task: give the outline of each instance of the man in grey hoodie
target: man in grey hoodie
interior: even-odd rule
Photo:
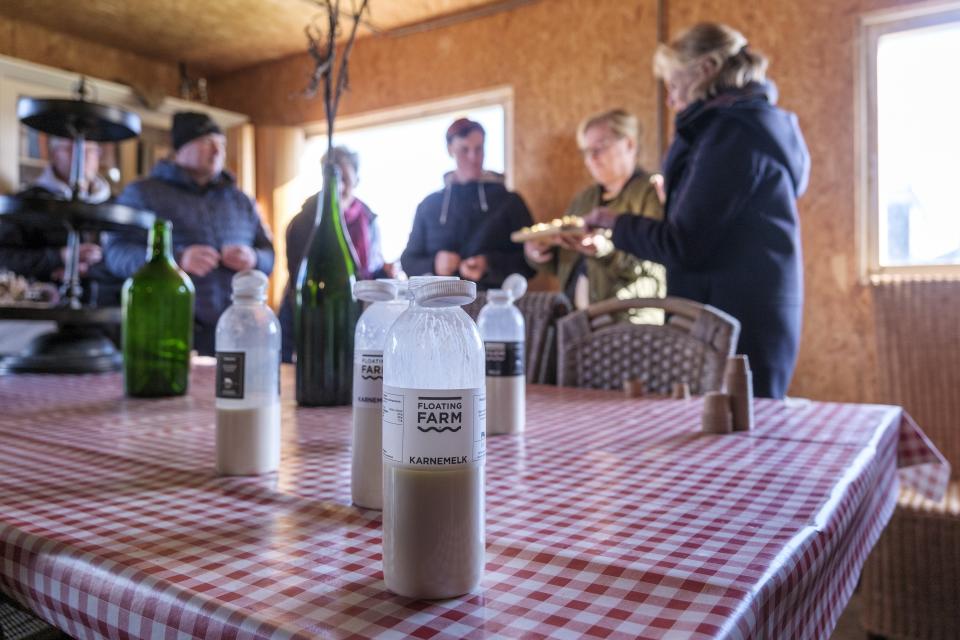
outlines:
[[[456,169],[446,175],[444,189],[427,196],[418,207],[407,246],[401,257],[402,268],[410,276],[425,274],[454,275],[477,282],[480,289],[499,287],[507,275],[517,272],[529,277],[533,272],[524,259],[523,246],[510,241],[511,232],[532,224],[531,215],[520,195],[506,189],[502,175],[483,169],[485,131],[479,123],[463,118],[452,123],[446,134],[448,150],[456,163]]]
[[[154,168],[149,178],[129,184],[117,200],[121,204],[154,211],[158,216],[172,221],[174,259],[190,275],[196,290],[194,346],[201,355],[214,354],[214,334],[218,318],[230,303],[232,275],[239,271],[256,268],[268,274],[273,270],[274,256],[271,236],[263,224],[254,202],[236,186],[233,176],[224,170],[226,138],[218,125],[205,113],[181,112],[174,115],[172,137],[175,154],[173,160],[162,160]],[[144,238],[118,234],[107,237],[104,254],[107,267],[118,276],[129,277],[146,261]]]

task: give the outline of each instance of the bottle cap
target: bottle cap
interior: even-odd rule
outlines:
[[[266,298],[266,291],[268,284],[268,277],[262,272],[258,270],[245,270],[235,274],[232,279],[232,287],[233,297],[257,298],[262,300]]]
[[[526,293],[528,285],[526,278],[519,274],[511,274],[506,278],[501,286],[501,289],[509,293],[513,300],[517,300]]]
[[[413,299],[415,290],[431,282],[443,281],[447,280],[454,281],[458,281],[459,277],[453,276],[418,275],[410,277],[407,282],[407,287],[408,297]]]
[[[503,303],[508,303],[512,301],[513,297],[510,292],[500,289],[489,289],[487,292],[487,300],[492,302]]]
[[[358,299],[368,302],[379,302],[396,300],[397,294],[397,287],[391,280],[360,280],[355,283],[353,289],[354,296]]]
[[[393,284],[396,288],[397,293],[396,298],[402,300],[407,299],[408,287],[408,281],[406,278],[402,279],[392,278],[391,279],[385,278],[376,279],[379,282],[387,282]]]
[[[476,297],[476,283],[457,279],[449,280],[445,279],[428,283],[414,289],[413,293],[418,304],[425,307],[439,307],[460,306],[471,303]]]

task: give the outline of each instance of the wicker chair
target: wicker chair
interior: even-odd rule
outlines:
[[[686,382],[695,395],[720,388],[726,359],[734,354],[740,330],[740,322],[720,310],[685,299],[668,297],[660,299],[605,300],[563,318],[559,323],[558,373],[560,385],[604,389],[619,389],[627,378],[643,379],[646,392],[658,394],[669,394],[674,383]],[[625,320],[617,321],[628,309],[659,308],[667,312],[667,322],[661,325],[637,324]]]
[[[525,338],[526,373],[528,383],[545,384],[557,384],[557,355],[556,351],[557,337],[557,321],[571,311],[572,306],[565,294],[554,292],[528,292],[514,303],[524,316],[526,333]],[[478,292],[477,299],[469,305],[464,306],[464,310],[475,320],[486,301],[485,292]]]
[[[948,281],[892,281],[874,286],[880,382],[883,402],[901,405],[910,413],[951,464],[953,477],[945,499],[936,504],[903,487],[893,516],[867,560],[861,577],[862,621],[867,631],[879,637],[937,639],[960,638],[960,461],[960,395],[957,391],[960,386],[960,327],[956,320],[960,310],[960,283]]]

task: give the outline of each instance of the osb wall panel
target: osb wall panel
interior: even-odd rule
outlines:
[[[51,30],[25,22],[0,16],[0,54],[68,71],[87,74],[93,77],[129,85],[146,95],[153,97],[178,94],[179,74],[175,63],[162,62]]]
[[[426,101],[509,84],[515,91],[515,188],[522,194],[537,219],[548,219],[560,214],[577,190],[589,182],[574,140],[575,125],[585,114],[618,105],[638,113],[646,124],[643,160],[649,165],[656,165],[655,134],[652,117],[655,109],[655,85],[650,64],[656,33],[656,1],[603,0],[590,3],[588,11],[581,0],[550,0],[441,29],[400,37],[375,37],[358,40],[350,62],[352,90],[342,101],[341,114],[351,114]],[[293,125],[324,119],[322,101],[290,97],[304,87],[310,68],[306,56],[297,56],[210,81],[211,98],[217,105],[249,114],[255,123]]]

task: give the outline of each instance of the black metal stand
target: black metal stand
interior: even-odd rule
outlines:
[[[18,103],[18,117],[22,123],[50,135],[73,139],[70,179],[72,199],[0,197],[0,217],[35,227],[66,229],[68,234],[67,248],[60,304],[56,308],[22,307],[0,307],[0,319],[56,320],[59,329],[41,335],[32,340],[21,353],[0,359],[0,373],[96,373],[118,370],[122,365],[122,356],[107,334],[116,333],[121,319],[120,308],[95,309],[83,306],[79,264],[81,231],[123,230],[132,228],[149,229],[155,216],[150,212],[112,204],[90,204],[80,201],[86,141],[115,142],[140,135],[140,116],[118,108],[86,101],[86,84],[81,78],[77,100],[21,98]]]

